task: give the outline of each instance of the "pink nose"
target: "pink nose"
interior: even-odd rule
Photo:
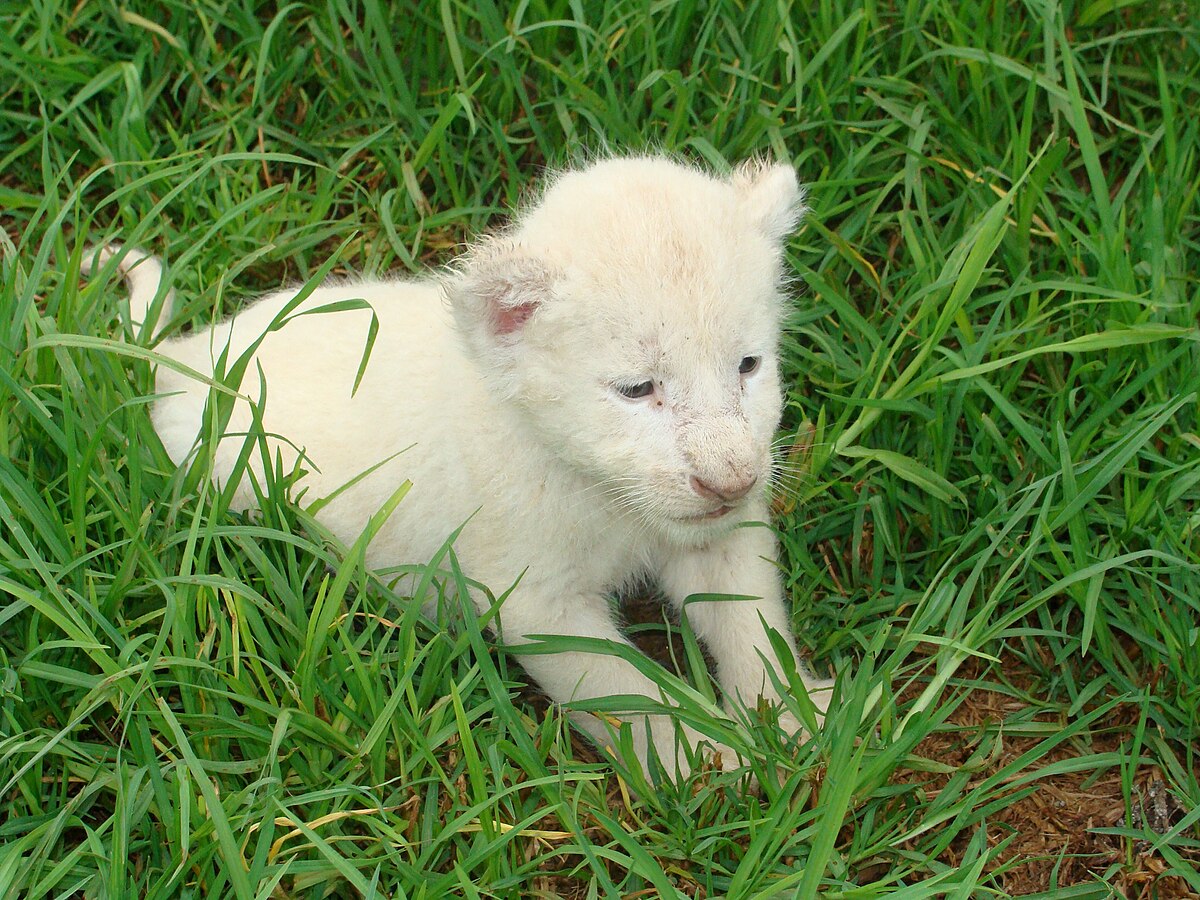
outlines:
[[[706,482],[693,475],[690,479],[690,485],[697,494],[706,499],[730,503],[744,498],[758,481],[757,474],[741,481],[718,483],[712,483]]]

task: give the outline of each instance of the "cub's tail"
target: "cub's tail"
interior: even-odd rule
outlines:
[[[157,257],[135,248],[125,248],[116,243],[91,249],[85,252],[82,264],[83,274],[91,275],[115,259],[117,268],[129,285],[130,290],[129,301],[131,324],[135,330],[148,327],[147,338],[152,341],[157,338],[163,326],[173,313],[175,296],[174,289],[169,290],[162,303],[156,309],[154,302],[163,280],[164,267]]]

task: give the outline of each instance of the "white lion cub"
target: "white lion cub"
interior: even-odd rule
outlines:
[[[370,544],[367,563],[377,566],[426,561],[465,522],[454,547],[467,577],[501,591],[521,579],[499,610],[499,637],[510,646],[544,633],[625,641],[608,603],[622,585],[650,577],[676,607],[694,594],[727,594],[750,598],[688,603],[687,619],[714,656],[726,697],[752,707],[762,695],[777,700],[765,666],[777,661],[763,623],[782,634],[795,657],[773,546],[767,521],[772,439],[782,411],[778,367],[783,242],[804,212],[795,173],[783,165],[747,164],[725,179],[659,157],[604,160],[551,178],[540,198],[500,234],[483,239],[441,276],[416,281],[370,280],[320,286],[299,309],[365,298],[378,318],[379,332],[360,386],[352,394],[372,314],[365,310],[303,316],[264,337],[240,390],[260,400],[259,367],[266,378],[262,425],[287,467],[299,462],[307,500],[339,493],[319,513],[331,530],[349,543],[406,478],[413,486]],[[663,696],[653,681],[616,655],[568,652],[521,656],[521,662],[554,701],[565,702],[617,695]],[[261,337],[296,291],[270,294],[221,325],[162,344],[161,353],[207,375],[228,346],[230,362]],[[196,448],[209,388],[165,366],[158,369],[154,424],[171,458],[181,464]],[[653,750],[670,771],[689,767],[670,716],[628,717],[643,766]],[[162,271],[156,260],[130,251],[121,266],[131,281],[133,318],[146,317]],[[238,402],[216,451],[214,478],[227,481],[253,421],[249,404]],[[576,711],[574,721],[603,744],[612,739],[602,719]],[[829,687],[799,669],[823,711]],[[238,502],[253,503],[251,485],[241,484]]]

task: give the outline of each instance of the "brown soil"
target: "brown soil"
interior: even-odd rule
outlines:
[[[1118,835],[1096,834],[1091,829],[1126,826],[1121,770],[1114,769],[1051,774],[1038,779],[1032,792],[988,816],[988,840],[992,846],[1011,838],[992,868],[1007,896],[1019,896],[1082,884],[1109,884],[1127,898],[1199,898],[1181,877],[1162,875],[1171,866],[1143,840],[1132,844]],[[1025,704],[1004,692],[975,687],[947,721],[962,729],[928,736],[918,747],[915,754],[950,766],[962,766],[972,756],[982,735],[1021,711]],[[1163,833],[1184,814],[1156,767],[1144,766],[1136,772],[1133,782],[1134,826],[1145,824],[1154,832]],[[1036,762],[1038,770],[1062,760],[1118,750],[1130,740],[1137,712],[1119,706],[1089,731],[1087,747],[1064,742]],[[1005,736],[1002,730],[996,750],[976,773],[972,783],[987,779],[1038,744],[1041,739]],[[1002,671],[1009,683],[1028,689],[1035,680],[1027,668],[1014,658],[1003,658]],[[940,860],[950,865],[958,865],[972,835],[966,834],[958,836]],[[897,778],[917,777],[929,780],[924,790],[932,797],[949,779],[901,772]],[[961,674],[970,679],[975,673],[968,671]]]
[[[1181,877],[1162,875],[1171,866],[1145,842],[1130,843],[1118,835],[1096,834],[1092,829],[1125,826],[1125,805],[1119,768],[1098,772],[1086,771],[1046,775],[1033,783],[1034,791],[987,816],[987,836],[991,846],[1008,841],[990,867],[1005,895],[1016,897],[1084,884],[1111,886],[1116,897],[1200,900]],[[972,784],[988,778],[1039,743],[1040,739],[996,733],[998,724],[1011,720],[1024,707],[1021,701],[1001,691],[975,687],[947,720],[960,728],[932,734],[918,745],[915,755],[960,768],[975,754],[982,739],[996,741],[987,760],[975,773]],[[1141,767],[1134,777],[1135,828],[1143,823],[1162,834],[1184,814],[1156,767]],[[1118,750],[1130,735],[1137,713],[1119,706],[1089,731],[1087,747],[1064,742],[1034,764],[1039,769],[1064,759]],[[634,635],[635,644],[657,661],[671,667],[671,639],[665,629],[648,629]],[[653,600],[637,599],[623,605],[627,621],[635,627],[664,622],[663,607]],[[1029,690],[1035,677],[1018,659],[1004,658],[1001,673],[1010,684]],[[924,782],[924,790],[930,798],[945,785],[949,777],[904,771],[896,773],[896,781]],[[972,836],[969,831],[955,838],[939,861],[952,866],[960,864]],[[546,885],[559,896],[572,897],[578,885],[552,875]],[[596,751],[583,739],[576,740],[575,752],[585,758],[596,758]],[[959,673],[963,680],[973,680],[983,673],[970,665]],[[526,697],[539,706],[549,705],[532,690]],[[620,796],[613,796],[614,811],[622,805]],[[1200,865],[1200,852],[1190,862]]]

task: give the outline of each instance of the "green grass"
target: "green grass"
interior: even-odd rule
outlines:
[[[1005,817],[1046,779],[1082,774],[1083,787],[1118,778],[1120,803],[1092,826],[1111,854],[1056,860],[1045,885],[1050,897],[1106,897],[1123,890],[1200,891],[1200,436],[1200,228],[1200,26],[1188,2],[785,2],[758,0],[389,4],[371,0],[261,6],[242,0],[122,4],[0,0],[0,897],[97,897],[996,896],[1018,883],[1005,847],[1023,845]],[[746,797],[732,776],[710,774],[679,788],[650,789],[573,741],[560,715],[518,699],[515,659],[488,646],[478,620],[449,607],[435,624],[361,564],[361,544],[342,548],[275,483],[256,517],[235,517],[199,473],[175,472],[148,423],[148,361],[118,341],[122,290],[111,273],[80,279],[84,246],[116,238],[164,254],[185,303],[175,327],[204,323],[280,280],[307,280],[322,269],[380,272],[445,262],[467,236],[501,220],[545,166],[606,149],[662,148],[721,167],[761,150],[792,161],[811,188],[812,215],[789,247],[799,284],[786,344],[789,428],[802,439],[793,460],[802,470],[778,522],[799,635],[821,669],[838,674],[840,698],[822,733],[798,748],[765,725],[719,726],[754,753],[764,796]],[[417,560],[427,598],[462,578],[449,547],[435,561]],[[1175,814],[1164,835],[1141,814],[1149,781],[1164,782]],[[1001,715],[961,724],[982,687],[1009,699]],[[702,677],[684,705],[703,724],[711,686]]]

